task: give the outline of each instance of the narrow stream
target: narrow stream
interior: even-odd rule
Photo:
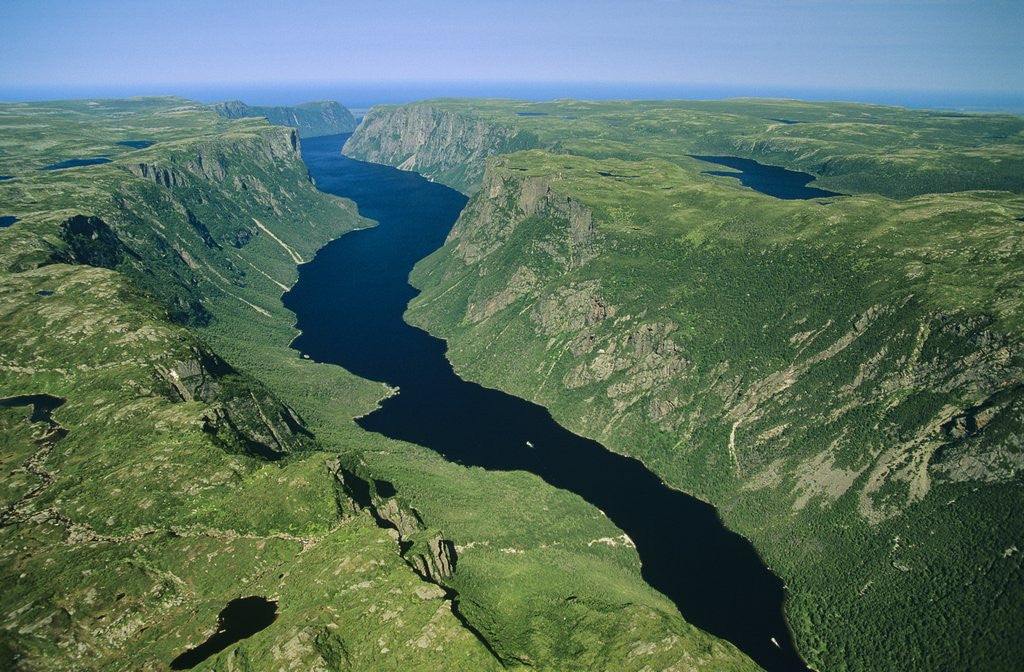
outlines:
[[[781,581],[766,568],[749,542],[723,527],[713,507],[667,487],[638,461],[618,455],[559,426],[542,406],[458,378],[445,357],[446,343],[402,321],[407,302],[417,293],[406,280],[415,262],[440,247],[466,201],[462,194],[410,172],[349,159],[339,153],[348,135],[303,139],[303,156],[320,190],[355,200],[362,215],[378,221],[380,226],[347,234],[323,248],[313,261],[300,267],[299,281],[283,299],[303,333],[292,346],[317,361],[335,363],[361,376],[399,387],[401,391],[359,422],[366,430],[429,447],[450,460],[495,470],[525,470],[536,474],[555,487],[575,492],[602,511],[635,542],[645,581],[671,599],[690,623],[730,641],[770,672],[807,669],[796,652],[782,612],[785,592]]]

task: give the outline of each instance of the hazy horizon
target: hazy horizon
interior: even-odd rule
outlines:
[[[247,82],[146,84],[94,84],[14,86],[0,85],[0,102],[148,96],[179,96],[203,102],[238,99],[252,105],[291,105],[321,99],[336,100],[357,111],[378,104],[396,104],[429,98],[452,97],[508,98],[540,101],[564,98],[603,100],[616,99],[662,99],[789,98],[813,101],[836,101],[903,106],[908,108],[989,112],[1024,113],[1024,93],[996,91],[950,91],[936,90],[806,87],[750,85],[711,85],[627,82],[453,82],[449,81],[383,82],[321,82],[279,83]]]
[[[184,0],[171,6],[142,5],[122,0],[106,0],[77,4],[40,0],[9,3],[0,41],[0,99],[126,95],[178,94],[201,99],[261,96],[247,101],[256,104],[291,104],[310,94],[336,97],[355,107],[427,96],[590,97],[797,97],[964,109],[1024,109],[1024,43],[1018,36],[1024,21],[1024,4],[1009,1],[919,0],[876,1],[740,0],[714,3],[641,0],[635,3],[527,0],[507,6],[451,0],[426,4],[405,0],[371,3],[268,2],[216,3]]]

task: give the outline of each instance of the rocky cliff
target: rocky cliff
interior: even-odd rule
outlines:
[[[348,109],[336,101],[316,101],[293,106],[250,106],[241,101],[236,100],[212,104],[212,108],[221,116],[231,119],[250,117],[262,117],[267,119],[272,125],[295,127],[302,138],[353,132],[356,126],[356,120]]]
[[[538,146],[538,139],[529,132],[509,126],[490,122],[472,115],[455,112],[425,103],[399,106],[382,105],[371,108],[344,148],[344,154],[357,159],[390,165],[406,170],[413,170],[468,194],[479,188],[483,176],[485,159],[490,156]]]
[[[952,591],[965,579],[982,589],[956,598],[957,625],[986,650],[1008,646],[1007,632],[971,624],[1019,570],[1019,562],[992,563],[985,558],[1015,557],[1020,525],[989,508],[1021,502],[1023,345],[1014,327],[1024,315],[1022,304],[994,287],[1020,283],[1019,253],[987,236],[965,235],[963,227],[992,227],[1016,242],[1024,201],[1010,193],[934,194],[898,203],[870,195],[836,201],[787,203],[709,179],[697,163],[674,166],[658,160],[622,161],[531,151],[492,157],[480,185],[442,249],[419,264],[411,277],[423,293],[411,302],[408,320],[449,340],[448,356],[462,376],[545,404],[559,423],[642,460],[669,483],[713,502],[731,527],[750,537],[793,590],[787,607],[802,651],[814,651],[814,642],[863,641],[886,636],[901,643],[887,648],[885,662],[864,661],[865,669],[927,669],[926,657],[946,631],[944,607],[905,607],[900,595]],[[839,667],[850,660],[819,651],[810,658],[815,667]],[[978,255],[991,260],[990,273],[969,261]],[[966,294],[942,289],[966,283],[975,289]],[[973,532],[949,534],[967,519]],[[1020,610],[1009,606],[1000,618],[1014,620]],[[857,557],[853,568],[838,558]],[[943,646],[950,658],[963,653]]]
[[[85,152],[76,133],[85,127],[86,143],[109,142],[115,161],[66,171],[36,171],[34,165],[53,161],[33,154],[29,142],[17,142],[22,169],[0,185],[0,207],[20,214],[17,225],[0,231],[0,435],[3,447],[0,465],[0,607],[8,616],[0,631],[0,669],[159,670],[207,638],[224,604],[242,594],[266,596],[278,606],[274,626],[205,664],[240,669],[371,669],[382,664],[408,670],[434,670],[439,655],[452,658],[455,669],[492,670],[500,666],[476,635],[456,618],[445,591],[425,583],[400,555],[398,545],[335,480],[347,444],[317,438],[293,401],[307,389],[330,390],[332,411],[345,419],[366,411],[381,394],[381,386],[300,359],[287,345],[295,330],[278,297],[296,278],[296,265],[329,240],[360,223],[352,205],[316,192],[300,160],[297,131],[256,120],[225,121],[204,107],[178,98],[0,106],[7,134],[35,133],[43,116],[49,137],[64,151]]]

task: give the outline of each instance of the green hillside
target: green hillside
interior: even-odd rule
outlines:
[[[1016,629],[1024,614],[1022,488],[1022,255],[1024,119],[1007,116],[957,115],[862,105],[765,101],[599,103],[465,100],[376,107],[346,147],[346,154],[415,169],[474,195],[443,249],[419,263],[412,279],[423,292],[411,304],[407,319],[449,340],[449,357],[462,376],[543,403],[562,424],[621,453],[637,456],[672,485],[712,502],[730,527],[749,537],[791,591],[786,610],[802,653],[820,670],[1012,669],[1024,659]],[[732,155],[813,174],[813,185],[853,196],[782,201],[705,171],[721,169],[690,154]]]
[[[642,582],[638,557],[631,547],[593,542],[622,534],[592,506],[525,473],[490,473],[449,463],[426,449],[367,433],[352,422],[390,392],[381,385],[299,357],[288,345],[297,332],[279,297],[297,278],[296,268],[332,238],[373,223],[359,217],[351,203],[315,191],[300,160],[298,132],[256,119],[228,120],[201,104],[175,98],[0,104],[0,174],[0,215],[18,219],[0,230],[0,325],[0,460],[0,580],[0,668],[20,670],[157,670],[210,635],[226,602],[244,595],[261,595],[278,602],[274,624],[202,663],[196,669],[464,670],[515,669],[755,669],[735,648],[687,625],[669,601]],[[109,162],[55,170],[38,170],[71,159],[98,157]],[[56,397],[49,419],[23,395]]]
[[[654,157],[685,165],[688,154],[735,155],[814,174],[820,188],[846,193],[870,192],[900,198],[927,193],[977,189],[1024,190],[1024,118],[1008,115],[976,115],[846,103],[820,103],[784,100],[740,99],[721,101],[556,101],[545,103],[488,99],[441,99],[401,106],[383,105],[372,108],[344,151],[351,156],[416,170],[468,194],[480,188],[486,156],[531,148],[545,149],[556,153],[634,161]]]

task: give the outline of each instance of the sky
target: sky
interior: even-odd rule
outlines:
[[[231,84],[301,86],[319,82],[380,83],[523,83],[687,85],[755,95],[801,89],[912,91],[996,93],[1007,97],[1024,96],[1024,0],[510,0],[354,0],[328,1],[292,0],[229,2],[181,0],[160,3],[117,0],[0,0],[0,94],[57,87],[149,92]]]

